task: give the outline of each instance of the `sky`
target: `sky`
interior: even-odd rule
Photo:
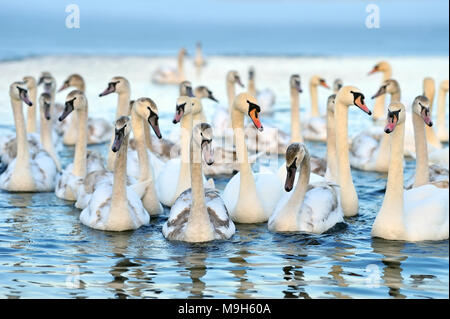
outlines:
[[[116,0],[101,1],[74,0],[70,1],[30,0],[20,0],[10,1],[0,0],[1,5],[0,18],[0,58],[44,54],[169,54],[177,51],[180,46],[192,46],[198,41],[202,41],[206,52],[213,54],[296,55],[330,55],[411,54],[448,55],[448,1],[444,0],[390,0],[376,1],[348,0],[344,1],[326,0],[281,1],[265,0],[226,0],[155,1],[133,0],[122,1]],[[80,29],[68,29],[65,24],[67,14],[64,9],[70,4],[76,4],[80,10]],[[368,29],[365,24],[367,16],[366,5],[375,3],[380,9],[380,29]]]

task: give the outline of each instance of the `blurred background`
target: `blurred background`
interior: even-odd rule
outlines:
[[[370,1],[354,0],[341,1],[325,0],[314,1],[310,0],[285,1],[265,0],[192,0],[187,2],[171,0],[161,1],[129,0],[87,1],[18,0],[14,1],[1,1],[0,22],[0,60],[13,59],[36,55],[61,54],[153,55],[172,55],[183,45],[192,49],[196,41],[202,41],[205,54],[224,55],[248,55],[358,56],[449,55],[449,4],[447,0]],[[80,10],[80,29],[68,29],[64,23],[68,14],[65,10],[68,4],[77,4]],[[365,22],[367,17],[366,6],[371,3],[376,4],[380,11],[380,28],[367,29]]]

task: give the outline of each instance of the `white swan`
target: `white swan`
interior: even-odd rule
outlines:
[[[255,84],[255,71],[253,67],[250,67],[248,74],[249,75],[248,80],[248,93],[257,98],[258,104],[261,108],[261,114],[265,115],[274,113],[274,106],[276,99],[275,93],[271,89],[267,88],[262,90],[257,90]]]
[[[88,131],[87,127],[88,115],[88,102],[83,92],[79,90],[74,90],[67,94],[64,111],[59,118],[60,122],[75,110],[76,115],[77,139],[75,147],[74,161],[64,169],[58,177],[55,193],[58,198],[72,201],[76,201],[79,188],[82,186],[85,176],[92,171],[100,170],[104,170],[103,159],[94,152],[87,153],[87,139]]]
[[[336,184],[328,182],[323,182],[315,184],[310,184],[310,157],[305,145],[300,143],[293,143],[288,148],[286,152],[286,165],[287,175],[285,183],[285,188],[286,192],[281,198],[269,219],[268,226],[269,230],[274,231],[302,231],[312,233],[322,233],[333,227],[336,223],[343,222],[343,214],[339,202],[339,193]],[[295,188],[294,192],[290,193],[294,185],[297,169],[300,169],[299,179]]]
[[[226,186],[223,193],[223,198],[226,206],[233,220],[240,223],[258,223],[267,221],[272,213],[282,194],[282,185],[276,174],[270,173],[263,173],[253,174],[248,158],[247,148],[244,135],[244,115],[248,114],[254,124],[259,130],[263,130],[259,117],[260,108],[256,103],[256,99],[248,93],[240,93],[234,100],[232,112],[232,123],[235,139],[237,155],[237,159],[240,164],[240,172],[231,179]]]
[[[28,97],[28,93],[23,82],[13,82],[10,86],[9,91],[14,117],[16,132],[17,155],[13,161],[9,164],[6,170],[0,176],[0,188],[7,191],[16,192],[43,192],[52,191],[55,186],[55,179],[57,171],[55,164],[51,157],[44,151],[38,151],[35,155],[30,155],[22,106],[22,101],[31,107],[32,103]]]
[[[344,216],[348,217],[357,215],[358,211],[358,197],[353,182],[350,168],[349,153],[348,130],[348,110],[349,106],[354,105],[356,106],[366,113],[371,115],[371,111],[367,107],[364,102],[364,96],[357,87],[349,86],[344,86],[339,91],[335,99],[335,109],[334,113],[335,117],[336,147],[337,168],[338,176],[337,181],[340,187],[340,201]]]
[[[413,188],[409,190],[404,190],[403,185],[403,142],[405,127],[405,107],[400,102],[394,102],[389,105],[385,132],[391,135],[391,151],[387,185],[383,203],[372,226],[372,236],[392,240],[420,241],[427,240],[443,240],[449,238],[449,200],[448,189],[441,189],[429,184]]]
[[[321,86],[325,88],[330,89],[330,88],[324,79],[316,75],[311,77],[309,85],[310,90],[311,108],[311,112],[309,118],[305,119],[302,125],[304,140],[324,142],[326,141],[326,118],[320,115],[318,103],[318,86]]]
[[[434,98],[436,89],[435,88],[435,82],[433,78],[429,77],[425,77],[423,81],[423,95],[427,97],[429,101],[431,117],[432,117],[433,112]],[[442,145],[433,127],[426,126],[425,128],[427,141],[429,146],[431,147],[433,151],[442,149]]]
[[[300,114],[299,105],[299,95],[302,91],[301,87],[300,76],[295,74],[290,77],[291,112],[291,132],[290,143],[303,143],[303,138],[301,130]],[[310,165],[313,179],[315,179],[317,174],[323,176],[326,171],[326,162],[322,159],[315,157],[310,157]],[[279,167],[278,174],[280,180],[284,182],[286,177],[285,162]],[[329,104],[332,103],[332,112],[334,112],[334,96],[332,100],[329,99],[327,103],[327,115],[329,115]],[[328,116],[327,118],[327,129],[334,126],[335,123],[328,124]],[[334,122],[334,116],[332,113],[331,117]],[[327,137],[327,146],[329,141]],[[335,149],[335,145],[331,147]],[[330,132],[327,136],[332,134]],[[334,138],[331,135],[330,138]],[[287,148],[287,145],[284,147]],[[333,133],[334,135],[334,128]]]
[[[385,95],[381,95],[376,98],[373,110],[373,116],[372,118],[375,123],[382,125],[381,121],[384,121],[385,117],[385,99],[386,99]],[[392,78],[392,68],[388,61],[382,61],[377,63],[373,68],[368,74],[369,75],[380,72],[382,73],[382,83],[391,78]]]
[[[233,102],[236,94],[235,91],[235,86],[236,84],[243,88],[244,86],[241,81],[240,77],[237,71],[231,69],[226,75],[226,90],[227,94],[228,108],[218,105],[216,107],[215,113],[212,119],[212,123],[215,131],[215,136],[220,137],[224,137],[228,139],[229,144],[233,144],[231,140],[233,135],[230,129],[231,125],[231,115]]]
[[[228,239],[235,233],[235,226],[229,215],[226,207],[222,199],[217,191],[213,189],[204,189],[202,167],[202,155],[205,162],[210,165],[214,162],[212,143],[213,137],[211,125],[202,123],[195,126],[193,130],[190,145],[190,154],[191,188],[183,192],[176,200],[170,211],[170,215],[162,230],[165,238],[172,240],[177,240],[191,242],[204,242],[216,239]]]
[[[181,129],[180,143],[181,147],[181,156],[170,160],[166,162],[156,181],[156,185],[158,196],[162,204],[166,206],[171,207],[180,194],[191,187],[189,163],[189,152],[190,138],[193,126],[193,116],[201,112],[202,107],[200,99],[183,96],[177,99],[176,113],[173,121],[174,125],[180,121]]]
[[[441,142],[449,142],[449,130],[446,124],[446,97],[449,90],[449,80],[443,80],[440,85],[438,94],[437,109],[437,119],[436,123],[437,135]]]
[[[106,142],[110,139],[112,128],[108,121],[104,119],[98,118],[89,118],[87,123],[88,127],[87,144],[98,144]],[[78,132],[76,117],[73,117],[64,127],[63,143],[66,145],[75,145],[77,140],[77,130]],[[81,75],[77,74],[72,74],[65,80],[63,84],[58,91],[59,93],[69,87],[74,87],[79,90],[83,92],[85,91],[85,84],[84,80]]]
[[[142,194],[142,199],[144,207],[150,215],[156,215],[161,214],[163,210],[156,193],[155,182],[157,175],[155,175],[146,145],[145,131],[147,126],[151,126],[157,135],[161,137],[158,122],[158,112],[156,104],[149,98],[140,98],[133,103],[131,114],[132,131],[135,137],[135,147],[136,151],[132,152],[128,151],[127,158],[131,153],[137,157],[136,162],[132,164],[136,166],[131,169],[127,159],[127,185],[130,185],[137,193]],[[112,188],[113,182],[113,175],[110,171],[104,170],[99,171],[93,171],[86,176],[83,187],[79,188],[76,205],[77,208],[83,209],[87,206],[98,184],[109,184]],[[143,191],[137,189],[144,187]],[[111,147],[113,149],[114,138]],[[134,174],[131,177],[130,172]]]
[[[152,82],[156,84],[178,84],[185,80],[184,65],[184,58],[187,54],[186,48],[180,48],[178,55],[178,64],[176,69],[166,66],[159,67],[152,75]]]
[[[132,187],[127,187],[126,183],[127,177],[126,170],[128,138],[132,128],[129,117],[123,116],[118,119],[115,124],[115,139],[112,146],[113,151],[118,152],[114,169],[114,179],[113,186],[107,183],[98,185],[93,194],[88,206],[80,213],[80,221],[87,226],[96,229],[110,231],[123,231],[136,229],[144,225],[148,225],[150,220],[150,216],[143,206],[141,199],[142,194],[137,194]]]
[[[424,125],[432,126],[431,115],[429,109],[429,99],[424,96],[417,96],[413,102],[412,107],[412,113],[413,111],[412,119],[414,128],[416,156],[416,166],[415,175],[410,180],[406,182],[406,189],[421,186],[427,184],[432,184],[438,187],[445,188],[449,188],[449,174],[448,169],[438,165],[429,165],[426,135]]]
[[[59,157],[55,149],[54,144],[52,137],[52,117],[51,119],[52,110],[51,109],[52,101],[51,97],[49,93],[42,93],[39,100],[40,108],[40,135],[41,143],[43,148],[49,155],[53,160],[55,164],[58,171],[61,171],[61,166],[60,162]]]
[[[201,76],[202,70],[203,68],[206,64],[206,62],[203,56],[202,50],[202,46],[200,42],[199,41],[196,45],[196,52],[194,60],[194,65],[196,69],[197,78],[200,78]]]

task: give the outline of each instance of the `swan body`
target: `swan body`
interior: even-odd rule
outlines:
[[[141,199],[142,194],[138,194],[130,187],[126,187],[126,167],[127,147],[129,135],[131,128],[131,122],[129,117],[124,116],[116,120],[115,131],[115,140],[112,147],[118,154],[115,162],[114,175],[114,182],[112,186],[107,183],[97,184],[87,207],[83,209],[80,215],[80,221],[85,225],[95,229],[111,231],[123,231],[136,229],[144,225],[148,225],[150,220],[150,215],[145,209]]]
[[[309,158],[309,154],[304,144],[294,143],[288,147],[286,154],[286,179],[285,188],[287,192],[282,196],[269,220],[268,225],[269,230],[274,231],[302,231],[312,233],[322,233],[333,227],[336,223],[343,222],[343,213],[340,206],[339,199],[339,195],[336,184],[324,181],[315,184],[310,182],[309,177],[310,171]],[[296,175],[297,167],[301,170],[295,191],[291,193]]]
[[[55,186],[55,179],[57,171],[56,166],[53,160],[46,151],[41,150],[33,155],[30,154],[27,138],[25,124],[22,107],[22,101],[31,107],[32,103],[28,97],[28,93],[23,82],[15,82],[10,85],[10,92],[11,103],[13,110],[16,130],[17,150],[17,155],[8,166],[6,170],[0,175],[0,188],[7,191],[16,192],[41,192],[52,191]]]
[[[388,114],[388,118],[385,130],[391,137],[391,152],[387,184],[385,196],[383,202],[372,227],[372,236],[392,240],[420,241],[427,240],[441,240],[448,239],[449,235],[449,205],[448,189],[441,189],[433,185],[427,184],[407,190],[403,190],[403,146],[405,114],[405,107],[400,102],[394,102],[389,105]]]
[[[203,184],[201,159],[198,157],[202,155],[207,164],[213,164],[213,158],[211,143],[213,139],[211,125],[204,123],[197,125],[193,130],[191,141],[190,154],[191,183],[192,187],[180,194],[171,209],[169,218],[163,227],[163,233],[166,238],[173,240],[178,240],[190,242],[201,242],[210,241],[216,239],[228,239],[235,233],[235,226],[228,213],[226,206],[216,190],[210,189],[204,189]]]
[[[166,66],[159,67],[152,75],[152,82],[158,84],[178,84],[185,80],[184,67],[184,58],[188,52],[183,48],[178,52],[178,67],[177,69]]]
[[[248,114],[257,128],[262,130],[262,126],[258,116],[260,109],[256,103],[256,99],[247,93],[240,93],[234,100],[232,114],[232,124],[235,137],[238,162],[240,163],[240,172],[231,179],[226,186],[223,193],[223,198],[226,206],[233,220],[240,223],[258,223],[267,221],[272,213],[278,201],[282,194],[282,186],[276,174],[266,172],[255,174],[251,171],[243,129],[244,129],[244,114]]]

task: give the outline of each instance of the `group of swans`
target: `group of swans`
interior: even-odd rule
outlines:
[[[180,123],[179,142],[164,140],[159,127],[159,111],[153,99],[144,97],[132,101],[129,81],[123,77],[113,77],[99,97],[116,92],[118,98],[114,129],[104,141],[110,141],[107,164],[98,153],[88,151],[87,146],[97,134],[88,126],[96,121],[89,118],[84,81],[80,75],[72,74],[64,83],[60,91],[71,86],[76,88],[67,95],[63,109],[55,103],[55,81],[48,72],[42,74],[39,82],[45,86],[40,98],[40,139],[33,144],[33,137],[36,132],[36,110],[31,109],[36,103],[37,95],[30,88],[36,87],[36,81],[30,77],[10,85],[10,94],[16,129],[17,154],[13,156],[6,170],[0,177],[0,188],[11,192],[55,191],[56,196],[74,203],[81,210],[80,221],[91,228],[114,231],[136,229],[149,223],[150,217],[163,214],[163,205],[170,208],[170,215],[163,228],[166,239],[196,242],[230,238],[236,230],[235,223],[266,223],[270,231],[297,231],[322,234],[347,218],[358,214],[359,205],[350,167],[388,173],[387,188],[383,204],[373,226],[372,236],[401,240],[436,240],[448,238],[448,184],[448,169],[429,160],[431,145],[425,127],[432,127],[431,114],[432,102],[428,96],[417,96],[409,113],[401,103],[400,86],[391,76],[392,70],[387,62],[378,63],[372,72],[384,72],[386,77],[374,98],[378,99],[386,94],[391,96],[384,129],[377,127],[362,132],[351,140],[348,135],[348,108],[354,106],[372,116],[361,90],[353,86],[345,86],[339,78],[333,84],[334,93],[328,97],[325,117],[319,113],[317,86],[330,87],[322,77],[314,76],[310,78],[311,115],[305,120],[301,121],[299,96],[302,92],[299,74],[293,74],[289,80],[291,131],[272,136],[274,128],[261,124],[264,113],[255,85],[254,70],[250,70],[248,92],[235,94],[235,84],[243,86],[236,71],[228,72],[226,78],[228,108],[216,106],[217,110],[209,125],[202,104],[203,97],[218,101],[206,86],[193,87],[184,77],[182,49],[180,72],[171,81],[180,85],[180,95],[177,99],[173,124]],[[56,129],[51,117],[58,112],[66,144],[72,143],[76,146],[73,162],[62,170],[51,138]],[[251,165],[258,156],[250,152],[261,151],[266,131],[273,144],[262,150],[284,155],[286,161],[276,173],[266,169],[255,173]],[[403,188],[403,164],[405,151],[405,130],[409,121],[411,129],[406,130],[413,140],[413,155],[416,159],[416,174]],[[311,157],[304,140],[327,141],[326,159]],[[227,183],[221,194],[215,187],[214,180],[205,178],[222,170],[228,176],[238,171]],[[438,101],[439,114],[443,111],[449,81],[441,83]],[[233,148],[216,146],[215,137],[230,139]],[[438,137],[444,141],[446,137],[441,128],[445,123],[438,116]],[[428,219],[418,212],[429,206],[433,211]],[[22,102],[28,105],[27,123],[23,117]],[[429,79],[424,84],[424,95],[431,94]],[[232,164],[221,163],[223,156],[231,156]],[[384,109],[374,124],[380,125]],[[249,125],[244,124],[248,115]]]

